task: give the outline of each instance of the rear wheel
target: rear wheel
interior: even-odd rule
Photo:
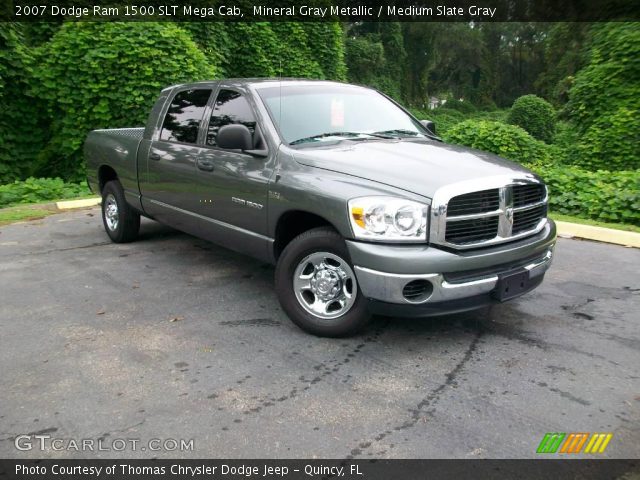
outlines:
[[[102,191],[102,215],[104,227],[106,232],[112,241],[116,243],[124,243],[133,241],[137,237],[140,225],[140,215],[126,203],[122,186],[117,180],[107,182]]]
[[[307,332],[320,336],[335,337],[351,335],[362,329],[371,320],[365,299],[358,288],[356,276],[351,265],[347,248],[341,236],[331,228],[321,227],[304,232],[293,240],[285,249],[279,259],[276,269],[276,289],[281,306],[295,324]]]

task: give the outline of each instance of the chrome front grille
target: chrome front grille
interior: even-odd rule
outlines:
[[[489,216],[487,217],[456,221],[448,224],[445,238],[447,242],[454,244],[461,244],[493,239],[496,235],[499,222],[498,216]]]
[[[512,178],[507,180],[503,177],[496,177],[480,181],[475,184],[471,182],[446,187],[435,194],[432,206],[431,232],[430,241],[459,249],[471,248],[510,241],[540,232],[546,223],[547,207],[547,188],[533,176],[525,175],[524,178]]]
[[[499,207],[499,189],[490,189],[481,191],[469,193],[457,196],[451,199],[448,206],[448,215],[450,216],[483,213],[497,210]]]
[[[520,211],[515,211],[513,215],[513,223],[512,234],[517,234],[531,230],[535,228],[540,220],[541,219],[546,217],[547,211],[547,205],[540,205],[535,207]]]
[[[544,200],[545,196],[545,187],[541,184],[527,184],[523,185],[513,185],[513,205],[515,208],[538,203]]]

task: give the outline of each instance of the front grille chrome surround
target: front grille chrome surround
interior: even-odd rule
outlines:
[[[512,241],[532,235],[541,231],[547,223],[547,214],[548,192],[543,182],[533,174],[522,173],[514,176],[497,176],[456,183],[440,188],[434,195],[431,208],[430,242],[460,250],[483,247]]]

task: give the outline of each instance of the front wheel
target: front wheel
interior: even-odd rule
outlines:
[[[281,306],[295,324],[307,332],[320,336],[337,337],[352,335],[362,329],[370,321],[370,314],[367,308],[366,300],[358,288],[356,276],[350,263],[348,251],[342,237],[331,228],[321,227],[304,232],[289,243],[278,260],[275,276],[276,290]]]
[[[133,241],[138,235],[140,224],[140,215],[127,204],[125,198],[123,189],[121,185],[118,181],[110,181],[104,187],[102,193],[102,217],[105,230],[112,241],[116,243],[124,243]]]

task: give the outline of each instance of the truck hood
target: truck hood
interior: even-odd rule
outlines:
[[[309,166],[338,172],[378,182],[431,198],[437,189],[445,185],[500,175],[513,175],[532,174],[529,170],[515,163],[492,154],[459,146],[435,142],[406,140],[390,141],[379,141],[346,141],[336,144],[294,150],[293,154],[297,162]]]

